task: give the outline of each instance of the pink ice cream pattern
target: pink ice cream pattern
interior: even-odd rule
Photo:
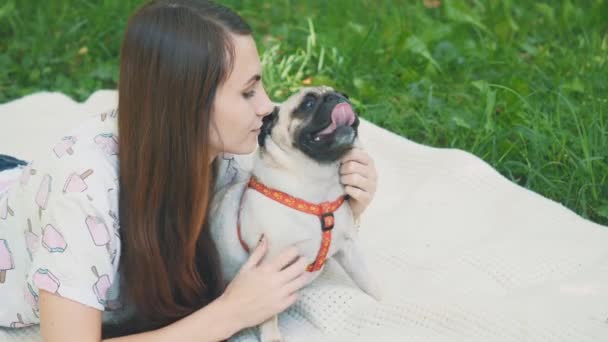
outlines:
[[[118,143],[116,135],[109,133],[103,133],[95,136],[94,141],[106,154],[111,155],[116,155],[118,150]]]
[[[39,207],[39,218],[42,214],[42,210],[45,210],[47,206],[49,197],[51,192],[52,177],[48,174],[44,176],[42,181],[35,199],[36,202]]]
[[[120,240],[120,236],[119,229],[118,218],[115,212],[111,210],[109,210],[108,215],[113,219],[112,228],[113,233],[118,239],[119,242]],[[108,248],[108,251],[110,255],[112,263],[114,264],[116,256],[117,256],[118,248],[116,248],[112,249]]]
[[[14,212],[13,211],[8,204],[8,194],[5,194],[1,200],[0,198],[0,219],[5,220],[8,216],[9,215],[14,216]]]
[[[17,315],[18,321],[12,322],[10,325],[11,328],[22,328],[34,325],[33,323],[27,323],[29,324],[24,323],[22,318],[21,314],[18,313]]]
[[[27,289],[24,289],[24,296],[28,304],[30,305],[36,315],[36,311],[38,311],[38,296],[29,283],[27,285]]]
[[[30,257],[33,261],[33,256],[37,251],[39,247],[39,236],[33,233],[32,228],[31,221],[28,217],[27,221],[28,227],[28,231],[25,232],[25,235],[26,247]]]
[[[63,193],[70,192],[81,192],[85,191],[88,187],[84,180],[93,173],[93,169],[89,169],[79,175],[76,173],[72,173],[67,179],[63,189]]]
[[[67,247],[67,243],[61,233],[51,224],[47,224],[43,230],[42,246],[46,248],[49,252],[54,253],[61,253],[65,251]]]
[[[99,276],[98,272],[95,266],[92,266],[92,270],[94,274],[98,279],[93,286],[93,290],[97,297],[100,304],[105,305],[107,301],[107,294],[108,290],[111,286],[110,277],[106,274]]]
[[[29,164],[23,168],[20,180],[21,185],[25,186],[26,185],[29,183],[30,176],[34,175],[36,174],[36,170],[32,168],[32,165],[29,165]]]
[[[14,264],[11,251],[10,251],[7,240],[0,239],[0,284],[4,283],[6,279],[6,271],[14,269]]]
[[[108,245],[110,241],[110,237],[108,229],[105,223],[101,218],[93,216],[87,216],[85,222],[95,245],[100,246]]]
[[[108,116],[112,118],[115,118],[117,114],[117,111],[114,109],[113,109],[108,112],[105,112],[101,114],[101,121],[105,121]]]
[[[33,281],[38,289],[42,289],[47,291],[51,293],[57,293],[60,286],[60,282],[55,275],[51,273],[48,269],[39,268],[33,276]]]
[[[53,150],[57,157],[59,158],[63,157],[66,153],[70,155],[74,153],[72,147],[76,142],[76,138],[72,136],[65,136],[53,149]]]
[[[116,236],[120,238],[119,228],[119,224],[118,223],[119,219],[117,215],[114,211],[110,210],[108,213],[109,216],[113,219],[113,223],[114,233]]]

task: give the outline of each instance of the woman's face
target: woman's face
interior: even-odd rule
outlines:
[[[257,139],[262,123],[262,118],[272,112],[274,105],[270,100],[261,82],[261,65],[255,43],[251,36],[237,35],[231,34],[234,47],[234,58],[233,69],[225,82],[218,87],[211,117],[210,145],[213,157],[222,152],[237,154],[247,154],[253,152],[257,146]]]

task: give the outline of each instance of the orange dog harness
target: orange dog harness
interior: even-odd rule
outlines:
[[[314,262],[307,266],[307,272],[313,272],[321,269],[325,262],[331,244],[332,232],[335,222],[333,213],[344,203],[347,195],[341,196],[333,202],[325,202],[318,204],[313,204],[301,199],[289,195],[281,191],[270,188],[259,182],[252,176],[248,183],[248,187],[253,189],[274,200],[293,209],[319,217],[321,225],[322,237],[322,241],[316,258]],[[240,220],[240,215],[237,216],[237,233],[240,242],[245,251],[250,252],[249,248],[242,239],[241,235]],[[241,209],[242,207],[242,199],[244,195],[241,199]]]

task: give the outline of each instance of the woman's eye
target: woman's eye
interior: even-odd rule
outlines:
[[[253,90],[251,90],[251,91],[243,93],[243,97],[247,99],[253,97],[255,95],[255,91]]]

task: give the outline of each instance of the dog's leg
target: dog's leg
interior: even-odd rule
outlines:
[[[261,342],[282,342],[283,340],[281,336],[278,324],[278,315],[276,315],[264,322],[259,326],[260,336]]]
[[[382,296],[380,288],[374,279],[358,247],[353,239],[347,238],[341,250],[337,252],[333,257],[343,268],[359,288],[377,300],[381,300]]]

